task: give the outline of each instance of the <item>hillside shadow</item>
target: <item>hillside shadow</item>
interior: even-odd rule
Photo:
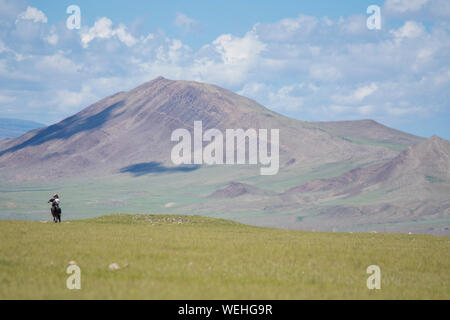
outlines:
[[[148,162],[146,163],[139,163],[124,167],[119,170],[120,173],[131,173],[134,177],[138,177],[144,175],[154,173],[163,173],[184,172],[188,172],[196,170],[201,167],[198,165],[185,165],[173,167],[168,167],[163,165],[159,162]]]
[[[13,147],[7,149],[0,152],[0,156],[8,152],[11,152],[19,150],[29,146],[34,146],[42,144],[51,140],[60,139],[67,139],[80,132],[93,130],[101,127],[110,119],[118,117],[124,112],[112,116],[112,112],[116,109],[122,106],[125,102],[121,101],[106,108],[100,112],[84,119],[80,119],[79,115],[72,116],[58,123],[42,129],[34,136],[27,140]]]

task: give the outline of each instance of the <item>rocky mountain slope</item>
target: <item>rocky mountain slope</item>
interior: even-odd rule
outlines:
[[[290,119],[269,110],[254,101],[213,85],[189,81],[173,81],[160,77],[127,92],[120,92],[101,100],[78,113],[56,124],[30,132],[18,138],[5,141],[0,144],[0,175],[12,179],[30,179],[55,178],[85,175],[106,175],[120,171],[124,167],[145,163],[156,162],[166,166],[171,166],[170,152],[175,143],[170,141],[171,133],[178,128],[192,129],[195,121],[202,120],[204,130],[215,127],[223,132],[228,128],[280,129],[280,163],[322,162],[338,161],[349,158],[378,160],[395,156],[395,152],[382,146],[355,143],[311,123]],[[405,146],[416,142],[416,137],[402,133],[402,142]]]
[[[450,235],[450,142],[435,136],[425,139],[389,128],[371,120],[331,122],[308,122],[291,119],[269,110],[252,100],[216,86],[192,81],[174,81],[159,77],[127,92],[120,92],[105,98],[57,124],[33,130],[18,138],[0,140],[0,218],[47,216],[48,210],[34,209],[41,199],[48,199],[50,190],[63,194],[68,214],[85,217],[117,212],[131,213],[152,212],[211,215],[257,225],[308,230],[417,232]],[[257,165],[193,165],[175,166],[171,160],[171,150],[176,143],[170,140],[174,129],[185,128],[193,135],[194,121],[202,121],[204,131],[213,127],[224,133],[226,129],[280,129],[280,168],[277,175],[261,176]]]

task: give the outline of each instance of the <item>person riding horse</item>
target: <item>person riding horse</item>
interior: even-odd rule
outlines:
[[[48,202],[48,203],[52,203],[51,211],[53,218],[53,220],[56,224],[58,221],[61,222],[61,215],[60,200],[58,194],[55,194]]]

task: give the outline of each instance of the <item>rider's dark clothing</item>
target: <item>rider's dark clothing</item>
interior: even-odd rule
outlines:
[[[52,205],[51,211],[53,216],[54,222],[61,222],[61,213],[60,204],[60,200],[61,199],[53,197],[55,198],[51,198],[48,202],[50,203],[51,201]]]

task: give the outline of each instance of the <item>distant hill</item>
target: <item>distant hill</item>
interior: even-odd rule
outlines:
[[[170,141],[171,133],[178,128],[192,129],[195,120],[203,120],[203,129],[216,128],[223,132],[228,128],[280,128],[280,163],[293,163],[297,164],[340,161],[347,158],[376,160],[394,157],[397,153],[383,145],[355,142],[335,134],[330,130],[319,128],[316,124],[287,118],[269,110],[256,102],[225,89],[213,85],[190,81],[174,81],[159,77],[127,92],[121,92],[105,98],[74,115],[56,124],[29,133],[6,143],[0,143],[0,177],[4,167],[12,177],[18,171],[22,174],[22,168],[26,166],[28,172],[27,177],[38,179],[51,176],[60,177],[87,175],[106,175],[118,172],[128,167],[152,162],[167,166],[171,166],[170,153],[174,144]],[[396,144],[402,148],[417,142],[417,137],[402,132],[402,137],[409,137]],[[377,132],[392,131],[388,127],[380,128]]]
[[[214,85],[192,81],[176,81],[159,77],[126,92],[118,92],[91,105],[74,115],[50,126],[30,131],[19,137],[0,141],[0,189],[9,190],[13,184],[18,192],[10,192],[0,204],[0,218],[22,217],[30,219],[48,215],[48,211],[35,204],[48,197],[49,189],[62,195],[69,215],[89,217],[104,213],[125,212],[151,212],[212,215],[255,225],[310,230],[416,232],[450,236],[449,141],[436,137],[426,139],[393,129],[371,120],[327,122],[309,122],[292,119],[273,112],[255,101]],[[171,160],[171,151],[175,143],[169,140],[174,129],[185,128],[193,134],[194,120],[203,122],[203,131],[214,127],[224,133],[226,129],[280,129],[280,170],[275,176],[260,176],[259,165],[175,166]],[[20,190],[32,190],[37,192],[23,194]]]
[[[414,185],[420,185],[425,183],[450,182],[450,141],[434,136],[416,145],[410,147],[391,160],[366,167],[354,169],[340,176],[332,178],[312,180],[305,184],[290,189],[285,193],[296,193],[307,192],[328,191],[333,190],[341,194],[350,193],[354,194],[362,192],[363,189],[378,185],[393,187],[410,187]]]
[[[239,197],[245,195],[266,195],[270,194],[270,193],[262,189],[253,186],[248,184],[236,182],[231,182],[221,189],[217,190],[208,196],[211,198],[234,198]]]
[[[4,118],[0,118],[0,140],[7,138],[15,138],[20,136],[31,130],[39,128],[45,127],[45,125],[41,123],[36,122],[27,120],[16,119]]]
[[[434,136],[408,148],[392,159],[365,167],[358,167],[338,176],[324,179],[315,179],[301,185],[289,189],[283,194],[301,197],[316,195],[324,205],[316,205],[314,219],[306,218],[301,221],[304,227],[324,230],[339,229],[349,229],[358,225],[380,230],[391,230],[402,231],[419,229],[423,232],[450,235],[449,225],[450,209],[450,141]],[[441,221],[446,227],[436,227],[436,221]],[[416,225],[410,223],[416,221]]]
[[[404,145],[412,145],[424,140],[424,138],[416,136],[394,129],[390,128],[370,119],[366,119],[364,120],[343,121],[325,122],[315,122],[315,125],[322,129],[326,130],[326,131],[357,143],[361,143],[366,142],[376,144],[384,144],[387,146],[392,145],[393,147],[397,144]]]

